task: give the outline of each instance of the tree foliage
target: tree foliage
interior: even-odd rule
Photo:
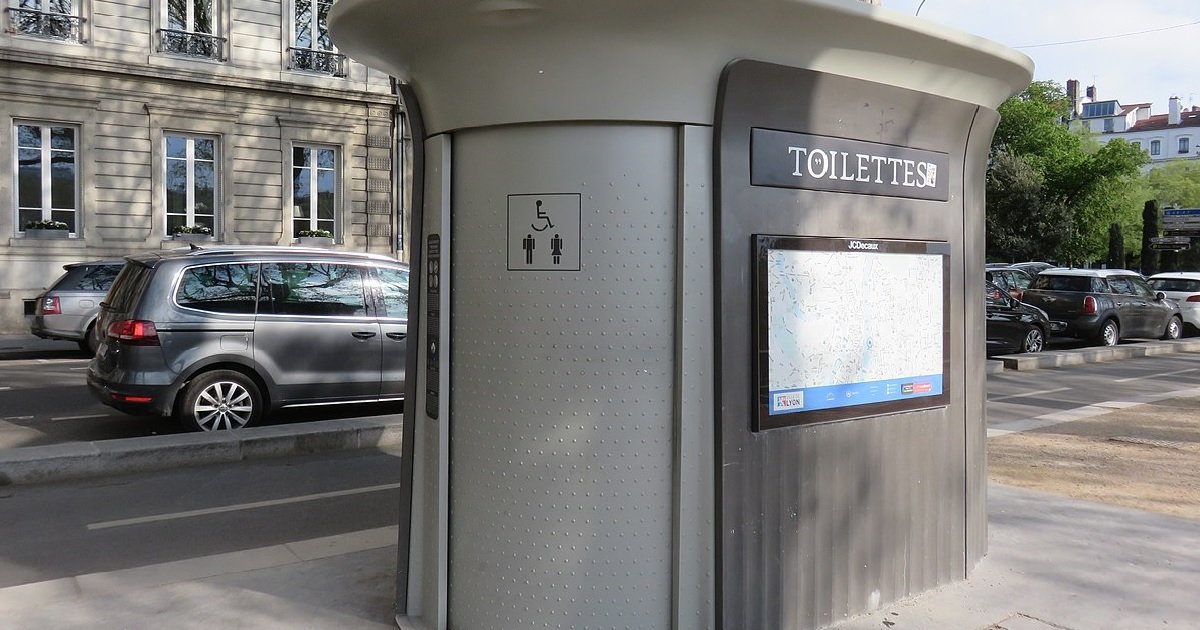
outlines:
[[[1108,227],[1114,223],[1131,228],[1139,224],[1142,199],[1133,199],[1130,192],[1147,157],[1140,149],[1120,139],[1101,145],[1088,135],[1071,132],[1063,122],[1070,109],[1063,87],[1053,82],[1040,80],[999,107],[1001,119],[993,139],[987,179],[988,258],[998,260],[1052,260],[1074,264],[1105,258],[1108,251]]]
[[[1145,184],[1152,192],[1161,207],[1174,207],[1195,208],[1200,207],[1200,162],[1192,161],[1182,161],[1167,164],[1150,170],[1144,177]]]

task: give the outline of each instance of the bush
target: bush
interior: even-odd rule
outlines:
[[[29,230],[33,229],[50,230],[69,230],[70,228],[68,224],[64,222],[51,220],[50,221],[42,220],[30,221],[25,224],[24,229]]]
[[[180,225],[173,228],[172,235],[187,234],[212,235],[212,231],[209,227],[201,225],[191,226]]]

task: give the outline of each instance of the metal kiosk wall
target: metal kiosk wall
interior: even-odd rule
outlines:
[[[558,1],[550,3],[438,0],[340,0],[329,18],[340,50],[406,81],[406,103],[416,117],[418,209],[411,234],[423,244],[414,260],[410,312],[418,313],[405,422],[406,465],[397,580],[397,623],[404,628],[813,628],[964,576],[986,552],[982,280],[984,167],[998,104],[1030,80],[1029,59],[988,42],[851,0]],[[914,312],[891,318],[870,309],[907,306]]]

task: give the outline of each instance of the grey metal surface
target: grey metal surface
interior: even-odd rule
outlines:
[[[677,408],[673,441],[675,464],[675,535],[673,629],[706,629],[715,627],[716,512],[715,481],[716,458],[714,396],[712,385],[714,369],[713,316],[713,197],[711,184],[713,135],[712,127],[683,126],[679,136],[679,213],[677,234],[676,297],[679,308],[676,318],[676,343],[675,396]]]
[[[981,407],[968,410],[967,399],[982,400],[982,379],[966,378],[967,359],[982,362],[982,342],[967,346],[965,296],[977,303],[976,292],[966,293],[964,237],[964,149],[977,107],[889,86],[765,64],[739,63],[728,70],[719,112],[718,193],[717,387],[720,439],[720,619],[724,628],[815,628],[966,575],[966,468],[984,466],[982,459],[966,459],[966,424],[982,422]],[[949,330],[951,339],[948,407],[820,425],[750,432],[753,387],[747,366],[751,364],[751,235],[755,233],[946,241],[951,247]],[[747,159],[751,126],[946,152],[950,157],[951,194],[948,202],[751,187]]]
[[[964,157],[963,182],[969,184],[963,187],[963,261],[965,272],[963,276],[965,287],[963,345],[967,352],[963,373],[966,380],[965,400],[966,514],[966,567],[969,572],[987,553],[987,535],[986,388],[985,361],[977,360],[976,349],[986,345],[986,316],[984,302],[969,298],[983,292],[984,274],[974,272],[983,268],[985,261],[985,202],[984,187],[987,165],[987,154],[995,128],[999,120],[998,113],[978,107],[968,134]]]
[[[405,615],[396,617],[400,628],[445,628],[447,615],[449,508],[449,455],[448,398],[442,395],[438,415],[442,420],[431,418],[427,411],[428,371],[425,367],[431,343],[437,343],[444,351],[450,347],[450,330],[443,325],[435,339],[429,330],[429,299],[422,299],[420,307],[420,329],[413,347],[417,349],[416,397],[406,403],[406,409],[415,409],[412,431],[414,461],[410,488],[412,511],[408,540],[408,579]],[[424,140],[423,225],[425,235],[446,235],[450,226],[452,137],[442,134]],[[438,308],[449,317],[450,266],[444,265],[436,273],[442,288]],[[446,391],[449,378],[447,369],[439,374],[441,391]],[[429,273],[428,261],[423,259],[421,266]],[[427,256],[423,242],[418,255]],[[443,262],[448,260],[447,252],[443,252]]]
[[[713,121],[712,99],[721,68],[732,59],[753,58],[900,85],[991,107],[1028,83],[1033,62],[1023,55],[989,41],[856,0],[690,0],[686,4],[656,0],[557,0],[552,3],[477,2],[473,0],[339,0],[328,18],[339,49],[358,60],[416,86],[431,133],[474,127],[556,120],[659,121],[708,125]]]
[[[452,290],[451,417],[450,627],[461,630],[600,625],[624,628],[664,628],[670,624],[674,399],[677,131],[670,126],[596,124],[583,126],[543,125],[455,133]],[[507,243],[508,194],[582,194],[582,252],[580,272],[506,271]]]

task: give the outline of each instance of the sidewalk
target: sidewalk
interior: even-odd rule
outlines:
[[[1199,627],[1200,601],[1194,590],[1200,574],[1200,523],[993,484],[989,488],[990,520],[989,553],[967,580],[835,625],[838,630],[1083,630]],[[293,561],[246,570],[263,550],[177,563],[175,567],[81,577],[75,589],[35,589],[30,585],[0,590],[0,627],[18,629],[151,628],[392,628],[395,546],[382,543],[395,529],[389,528],[375,536],[376,547],[306,559],[303,551],[289,557]],[[188,580],[186,564],[197,575]]]

